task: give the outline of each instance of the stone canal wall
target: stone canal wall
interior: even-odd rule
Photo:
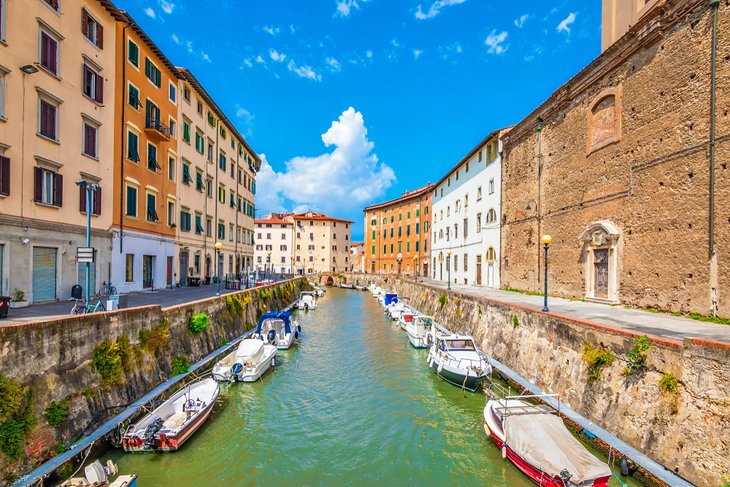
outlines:
[[[151,306],[0,327],[0,447],[0,486],[43,461],[61,446],[70,443],[120,411],[119,407],[131,403],[171,376],[185,370],[187,366],[253,327],[261,313],[289,305],[308,284],[304,278],[165,308]]]
[[[473,335],[482,349],[546,391],[561,394],[561,400],[584,416],[670,469],[678,467],[682,476],[699,485],[717,487],[730,480],[730,344],[689,338],[681,342],[650,336],[645,365],[629,373],[630,360],[627,356],[635,346],[638,335],[625,330],[572,319],[474,296],[451,292],[403,279],[361,275],[347,280],[362,284],[374,282],[410,298],[409,304],[453,330]],[[608,362],[603,368],[588,365],[594,363]]]

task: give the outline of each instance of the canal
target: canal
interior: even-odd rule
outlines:
[[[277,355],[278,366],[256,384],[223,384],[221,395],[209,420],[181,450],[174,453],[126,454],[115,450],[107,456],[117,462],[121,472],[138,474],[140,487],[162,486],[327,485],[359,486],[408,484],[425,485],[475,485],[520,487],[533,485],[513,465],[502,459],[499,450],[486,438],[481,421],[485,395],[465,393],[435,376],[426,364],[426,351],[411,348],[402,330],[385,319],[377,301],[367,292],[330,289],[317,310],[297,315],[303,330],[303,340],[299,347]]]

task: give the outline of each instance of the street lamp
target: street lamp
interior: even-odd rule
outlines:
[[[265,271],[265,277],[268,269],[268,280],[271,280],[272,275],[271,256],[272,252],[267,252],[267,263]]]
[[[91,246],[90,234],[91,228],[92,198],[92,194],[96,194],[96,191],[100,189],[100,185],[95,183],[91,183],[84,179],[76,181],[76,184],[85,191],[86,213],[86,247],[90,248]],[[88,304],[90,295],[89,292],[91,283],[90,282],[90,263],[86,261],[85,272],[85,300]]]
[[[216,273],[217,289],[216,296],[220,296],[220,277],[221,279],[220,272],[220,251],[222,247],[222,243],[218,241],[214,245],[216,257]]]
[[[548,304],[548,250],[550,245],[552,241],[552,237],[547,234],[542,236],[541,241],[543,243],[544,251],[544,260],[545,258],[544,267],[544,305],[541,311],[547,312],[549,311]]]
[[[414,268],[414,280],[417,280],[418,258],[417,256],[413,256]]]
[[[452,252],[448,250],[447,255],[447,271],[448,275],[447,290],[451,290],[450,283],[451,279],[450,278],[451,260],[450,262]]]
[[[402,253],[399,252],[397,255],[397,258],[396,258],[398,266],[398,274],[400,277],[401,272],[402,260],[403,260]]]

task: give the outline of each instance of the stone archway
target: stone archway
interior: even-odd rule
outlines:
[[[579,238],[583,245],[582,258],[584,263],[585,285],[585,298],[589,300],[612,303],[619,303],[619,277],[621,233],[614,224],[606,220],[602,220],[590,224],[581,234]]]

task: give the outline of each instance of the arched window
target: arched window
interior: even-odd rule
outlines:
[[[497,219],[497,215],[495,210],[494,209],[490,209],[487,214],[486,219],[486,224],[490,224],[495,222]]]
[[[620,87],[606,89],[598,94],[590,108],[588,115],[588,153],[592,152],[608,145],[620,139],[621,123],[621,92]]]
[[[496,261],[496,251],[493,247],[489,247],[486,253],[486,262],[491,263]]]

